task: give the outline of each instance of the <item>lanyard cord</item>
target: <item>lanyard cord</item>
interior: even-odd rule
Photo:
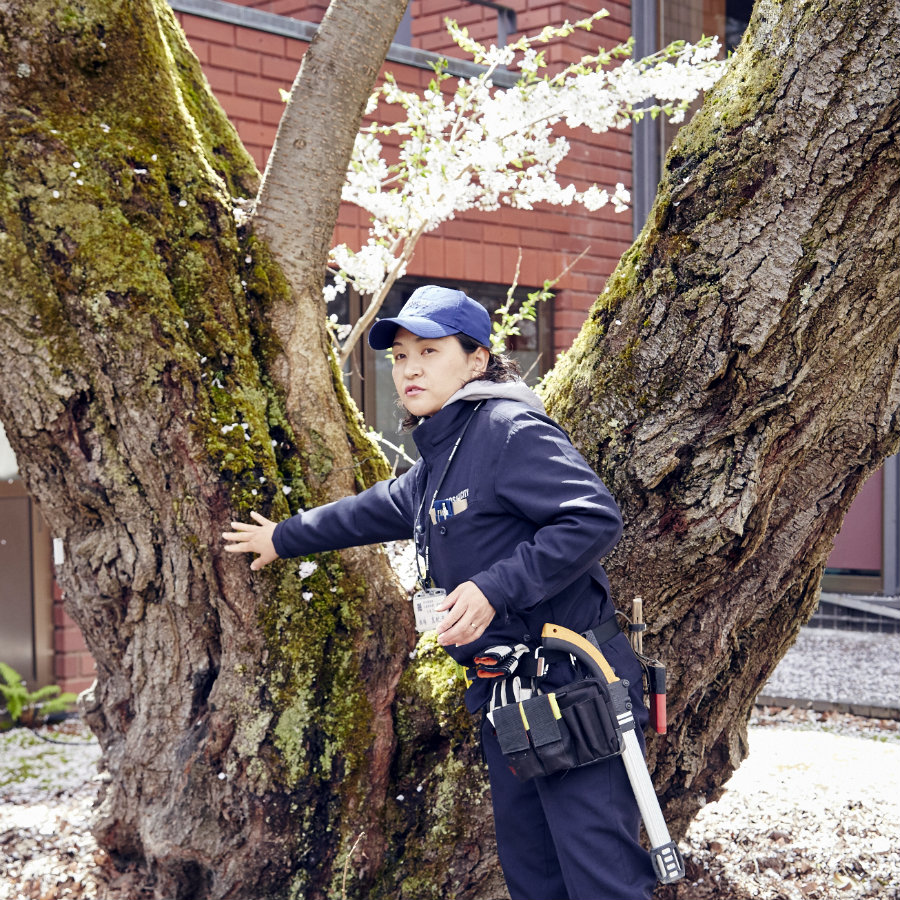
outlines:
[[[415,554],[417,571],[421,587],[425,588],[430,586],[429,556],[428,538],[430,525],[427,520],[424,529],[424,552],[425,570],[424,577],[420,566],[420,562],[417,537],[419,529],[419,522],[428,493],[423,489],[423,496],[415,516],[414,525],[414,541],[416,548]],[[452,448],[445,466],[436,486],[431,503],[433,507],[457,450],[467,429],[475,414],[485,401],[481,400],[475,407],[460,432]]]

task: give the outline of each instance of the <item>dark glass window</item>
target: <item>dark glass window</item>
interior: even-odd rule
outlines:
[[[751,18],[753,6],[753,0],[726,0],[726,21],[725,48],[726,52],[733,52],[739,44]]]

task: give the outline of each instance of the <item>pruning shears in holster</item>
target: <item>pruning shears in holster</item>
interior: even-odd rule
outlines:
[[[653,786],[636,731],[636,723],[628,697],[627,684],[618,678],[597,644],[591,640],[593,636],[591,632],[582,635],[558,625],[547,623],[542,630],[543,646],[550,650],[566,652],[578,660],[590,675],[606,686],[614,707],[618,728],[621,732],[623,748],[621,754],[630,784],[635,796],[651,846],[650,855],[659,881],[664,884],[672,883],[684,877],[685,871],[683,858],[675,842],[671,839]],[[663,730],[665,729],[663,705]]]

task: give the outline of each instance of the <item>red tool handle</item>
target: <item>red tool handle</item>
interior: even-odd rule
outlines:
[[[661,735],[665,734],[667,729],[666,710],[666,694],[650,694],[650,721],[656,733]]]
[[[648,681],[651,724],[656,732],[661,735],[666,733],[667,728],[666,709],[666,671],[665,666],[656,660],[648,665],[647,671],[648,675]]]

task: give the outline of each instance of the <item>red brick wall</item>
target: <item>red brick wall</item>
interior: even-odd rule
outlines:
[[[230,2],[264,11],[305,21],[316,23],[320,22],[329,5],[329,0],[289,0],[230,0]]]
[[[453,19],[461,26],[468,28],[471,37],[479,42],[488,44],[497,42],[497,13],[492,9],[473,4],[460,3],[455,0],[411,0],[412,28],[413,46],[435,52],[449,52],[449,43],[445,23],[445,19]],[[454,55],[459,55],[458,49]]]
[[[493,9],[456,0],[411,0],[413,46],[441,53],[450,52],[458,55],[448,37],[444,23],[448,18],[467,28],[471,37],[485,45],[496,44],[498,32],[498,16]],[[518,30],[511,40],[523,34],[536,34],[549,25],[561,25],[565,20],[574,21],[590,17],[598,8],[598,4],[585,0],[563,3],[546,0],[504,0],[503,5],[515,11]],[[549,45],[547,58],[552,61],[563,59],[570,61],[596,49],[599,36],[608,45],[626,40],[630,33],[630,3],[613,2],[602,5],[611,13],[594,32],[578,32],[563,42],[555,42]]]
[[[190,15],[180,15],[181,23],[200,62],[211,88],[239,133],[244,144],[260,168],[264,167],[284,106],[279,94],[279,88],[290,89],[306,44],[276,35]]]
[[[90,686],[94,680],[95,664],[86,647],[83,636],[75,623],[64,610],[61,591],[58,585],[54,582],[54,598],[53,611],[54,633],[53,641],[54,651],[54,683],[58,684],[64,691],[80,692]]]
[[[519,283],[534,287],[555,276],[588,245],[591,251],[561,283],[554,309],[554,354],[568,347],[622,252],[631,244],[631,213],[615,214],[608,208],[592,214],[577,207],[549,208],[532,211],[504,210],[489,214],[465,214],[422,239],[408,273],[432,278],[511,283],[520,247],[523,254]],[[214,92],[260,168],[264,167],[283,108],[278,88],[289,89],[306,46],[304,42],[185,14],[179,17]],[[595,136],[583,133],[571,139],[571,154],[561,170],[561,180],[583,188],[595,181],[606,187],[620,181],[631,186],[631,151],[628,131]],[[446,0],[412,0],[414,45],[460,58],[462,54],[450,41],[442,24],[444,16],[453,13],[469,24],[474,37],[496,41],[496,15],[488,8]],[[593,31],[550,46],[548,58],[569,61],[595,49],[600,41],[607,47],[627,39],[630,29],[630,9],[628,3],[610,3],[610,15]],[[533,33],[548,24],[585,17],[596,7],[590,2],[551,3],[546,0],[516,0],[519,27]],[[341,212],[335,238],[357,248],[367,238],[367,222],[361,211],[346,205]],[[388,62],[386,66],[405,88],[424,87],[432,77],[430,71]],[[275,12],[276,1],[245,0],[245,4]],[[283,2],[282,7],[298,8],[298,17],[305,17],[298,3]]]

